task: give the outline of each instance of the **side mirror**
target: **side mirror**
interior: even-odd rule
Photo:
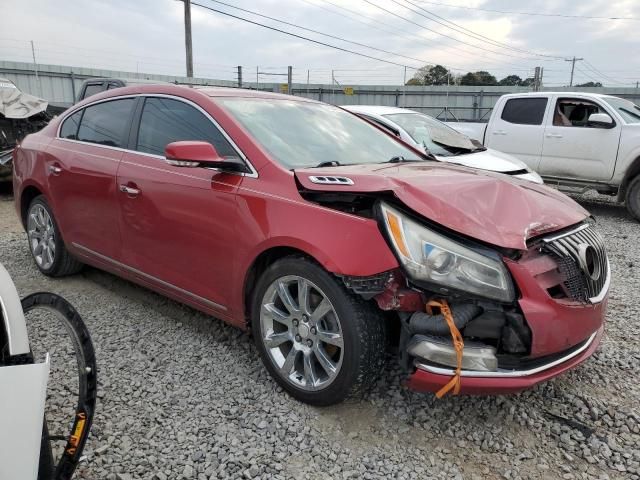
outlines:
[[[221,157],[212,144],[202,141],[179,141],[168,144],[165,148],[165,152],[166,162],[172,166],[193,168],[196,167],[206,167],[237,172],[245,172],[246,168],[244,164],[240,159],[233,157]]]
[[[588,121],[588,125],[603,128],[613,128],[615,124],[612,118],[608,114],[604,113],[594,113],[589,116]]]

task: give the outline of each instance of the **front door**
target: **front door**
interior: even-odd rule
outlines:
[[[221,172],[206,168],[175,167],[164,162],[164,148],[168,143],[185,140],[209,141],[222,156],[239,156],[208,116],[194,105],[174,98],[146,97],[142,108],[139,127],[133,146],[137,150],[125,153],[118,172],[120,219],[123,241],[123,263],[131,274],[165,292],[224,315],[229,296],[229,280],[233,265],[233,240],[237,210],[235,193],[242,179],[241,175]]]
[[[619,123],[612,128],[601,128],[588,123],[588,118],[592,113],[605,113],[611,115],[603,106],[594,101],[580,98],[560,97],[555,100],[554,113],[547,122],[544,139],[542,157],[538,173],[544,176],[566,178],[579,178],[584,180],[607,181],[613,176],[621,132],[621,127]]]
[[[59,137],[53,140],[48,147],[47,173],[53,211],[67,244],[71,249],[81,249],[85,253],[97,253],[110,259],[119,259],[121,245],[116,190],[116,175],[123,152],[122,148],[128,137],[135,99],[126,98],[102,102],[86,107],[67,118],[62,124]]]

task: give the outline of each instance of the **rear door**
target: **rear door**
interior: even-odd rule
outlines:
[[[243,177],[239,174],[223,173],[213,169],[178,167],[166,164],[164,154],[165,145],[174,141],[197,140],[210,142],[222,156],[239,156],[239,154],[207,113],[195,104],[175,97],[158,97],[148,96],[142,101],[137,114],[139,125],[130,141],[131,150],[125,154],[118,173],[120,220],[123,238],[123,262],[141,281],[152,284],[157,288],[210,310],[224,314],[229,293],[229,278],[232,271],[236,217],[238,213],[235,193]]]
[[[59,136],[49,144],[46,164],[50,193],[55,216],[67,244],[86,253],[96,254],[117,260],[120,255],[120,234],[118,222],[119,217],[117,208],[116,181],[117,170],[127,141],[135,102],[135,98],[123,98],[104,101],[88,106],[66,118],[61,125]]]
[[[549,115],[545,131],[542,158],[538,173],[547,177],[576,178],[585,180],[604,181],[611,179],[614,171],[621,133],[621,126],[618,121],[612,128],[604,128],[589,124],[588,119],[592,113],[605,113],[616,118],[603,103],[591,98],[582,98],[578,96],[558,96],[553,99],[553,114]]]
[[[485,145],[496,150],[513,155],[528,165],[528,166],[537,172],[541,157],[544,135],[544,123],[548,108],[548,98],[544,96],[529,96],[525,97],[515,97],[503,99],[504,104],[498,104],[496,114],[492,117],[485,136]]]

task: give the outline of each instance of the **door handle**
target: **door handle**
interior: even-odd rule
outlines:
[[[544,135],[548,138],[562,138],[564,137],[560,134],[556,134],[548,133]]]
[[[123,184],[124,185],[120,185],[120,192],[124,193],[131,197],[137,197],[141,192],[142,191],[136,188],[127,186]]]
[[[49,173],[56,176],[61,174],[62,172],[62,168],[59,167],[54,165],[50,165],[48,168]]]
[[[493,135],[507,135],[507,132],[503,130],[498,130],[493,132]]]

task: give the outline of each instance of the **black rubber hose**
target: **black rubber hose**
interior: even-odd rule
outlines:
[[[416,312],[410,317],[409,324],[411,331],[415,334],[429,334],[439,336],[445,336],[449,334],[450,330],[442,314],[434,315],[430,315],[424,312]],[[454,323],[459,330],[465,327],[467,323],[481,313],[482,309],[476,305],[472,304],[458,304],[451,307]]]

